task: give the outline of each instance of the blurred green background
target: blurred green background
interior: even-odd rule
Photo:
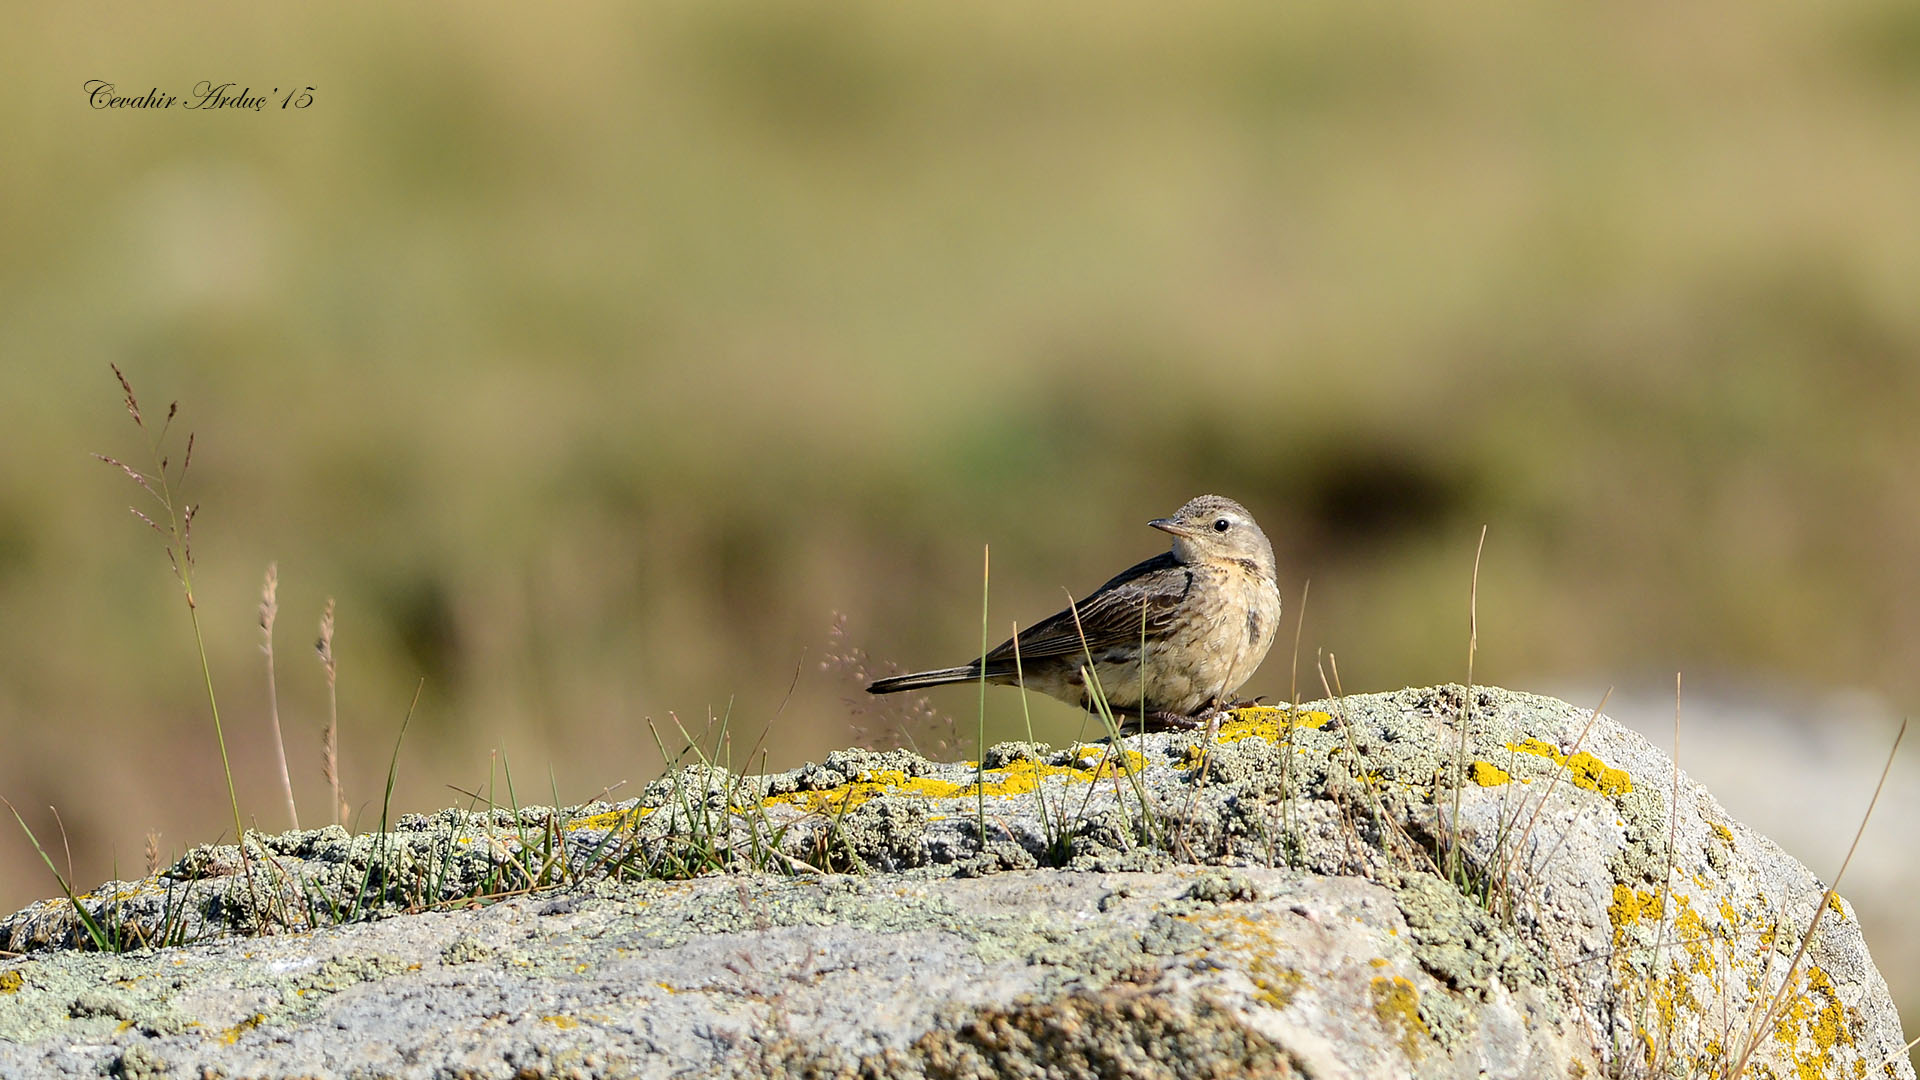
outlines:
[[[967,753],[924,715],[869,709],[849,668],[954,664],[978,648],[981,545],[991,544],[994,639],[1165,545],[1143,522],[1206,490],[1245,501],[1278,546],[1290,633],[1248,691],[1285,697],[1293,612],[1310,577],[1300,682],[1330,649],[1349,691],[1462,679],[1474,538],[1486,523],[1477,678],[1522,688],[1699,672],[1871,689],[1904,703],[1920,681],[1920,9],[1906,0],[1661,5],[1382,4],[697,4],[395,5],[10,6],[0,124],[0,789],[49,838],[60,806],[80,880],[140,872],[149,830],[167,855],[232,830],[186,614],[156,539],[124,511],[137,492],[87,453],[144,454],[106,365],[120,364],[153,416],[176,398],[198,440],[190,483],[203,619],[247,815],[282,828],[254,613],[264,566],[280,563],[280,705],[306,823],[326,818],[318,748],[325,694],[309,645],[325,597],[338,597],[343,764],[350,802],[377,817],[380,782],[416,678],[426,690],[400,757],[398,808],[426,811],[486,782],[496,751],[512,762],[522,801],[635,792],[661,765],[645,718],[704,730],[711,711],[784,768],[860,737]],[[197,80],[315,90],[307,110],[92,112],[83,82],[185,94]],[[0,828],[0,909],[53,891],[21,835]],[[1078,715],[1046,702],[1035,719],[1055,742],[1081,731]],[[1017,729],[1017,697],[988,701],[995,738]],[[933,697],[972,730],[971,690]]]

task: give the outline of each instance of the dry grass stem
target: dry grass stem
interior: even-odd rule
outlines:
[[[323,733],[323,775],[329,785],[331,796],[333,825],[344,824],[348,816],[347,805],[343,795],[337,752],[337,706],[336,665],[333,643],[335,624],[335,600],[330,596],[326,602],[320,622],[319,636],[315,646],[318,657],[322,665],[328,692],[328,720]]]
[[[1297,707],[1299,700],[1297,676],[1299,653],[1304,625],[1304,618],[1311,582],[1310,578],[1304,582],[1296,619],[1296,633],[1294,638],[1290,668],[1290,683],[1289,700]]]
[[[1465,775],[1465,756],[1474,698],[1473,687],[1474,663],[1477,651],[1477,598],[1478,576],[1488,526],[1483,525],[1476,550],[1470,589],[1469,616],[1469,643],[1465,691],[1459,719],[1459,738],[1451,783],[1453,791],[1452,812],[1453,831],[1448,840],[1447,877],[1457,885],[1463,884],[1460,873],[1460,807]]]
[[[1807,927],[1774,995],[1756,1023],[1750,1023],[1740,1054],[1728,1076],[1744,1076],[1748,1061],[1768,1035],[1773,1031],[1776,1020],[1788,1000],[1796,973],[1817,931],[1823,916],[1831,906],[1837,907],[1835,900],[1839,883],[1843,879],[1876,806],[1910,721],[1903,720],[1891,747],[1882,772],[1848,850],[1832,883],[1828,885],[1815,907]]]
[[[266,657],[266,668],[269,694],[268,699],[275,751],[291,826],[295,831],[300,828],[296,805],[291,783],[277,703],[277,684],[273,643],[273,630],[277,612],[277,563],[270,562],[265,574],[259,611],[259,624],[263,633],[262,650]]]
[[[1515,868],[1515,863],[1526,850],[1531,835],[1563,775],[1568,774],[1567,770],[1554,770],[1545,790],[1516,841],[1507,851],[1496,876],[1494,888],[1504,890]],[[1589,718],[1572,744],[1565,752],[1569,756],[1578,752],[1590,730],[1604,710],[1614,689],[1610,686],[1604,693],[1599,703],[1590,713]],[[1568,834],[1563,832],[1542,862],[1549,864]],[[1510,826],[1518,820],[1518,815],[1525,807],[1524,799],[1504,832],[1511,832]],[[1541,865],[1530,863],[1519,868],[1525,873],[1531,865]]]

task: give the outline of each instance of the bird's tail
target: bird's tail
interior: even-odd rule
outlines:
[[[877,695],[928,688],[935,686],[972,681],[980,679],[980,669],[976,664],[914,673],[877,680],[866,688],[868,692]]]

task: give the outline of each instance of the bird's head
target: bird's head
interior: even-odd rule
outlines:
[[[1235,501],[1216,495],[1203,495],[1189,501],[1170,517],[1149,521],[1151,526],[1174,536],[1172,551],[1176,559],[1185,564],[1219,560],[1250,562],[1270,579],[1277,575],[1272,545],[1247,510]]]

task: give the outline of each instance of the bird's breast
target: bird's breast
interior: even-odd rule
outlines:
[[[1204,635],[1213,645],[1210,667],[1219,684],[1216,693],[1226,697],[1244,685],[1265,658],[1275,638],[1281,611],[1281,600],[1276,584],[1267,576],[1237,560],[1214,568],[1216,579],[1214,590],[1219,599]]]

